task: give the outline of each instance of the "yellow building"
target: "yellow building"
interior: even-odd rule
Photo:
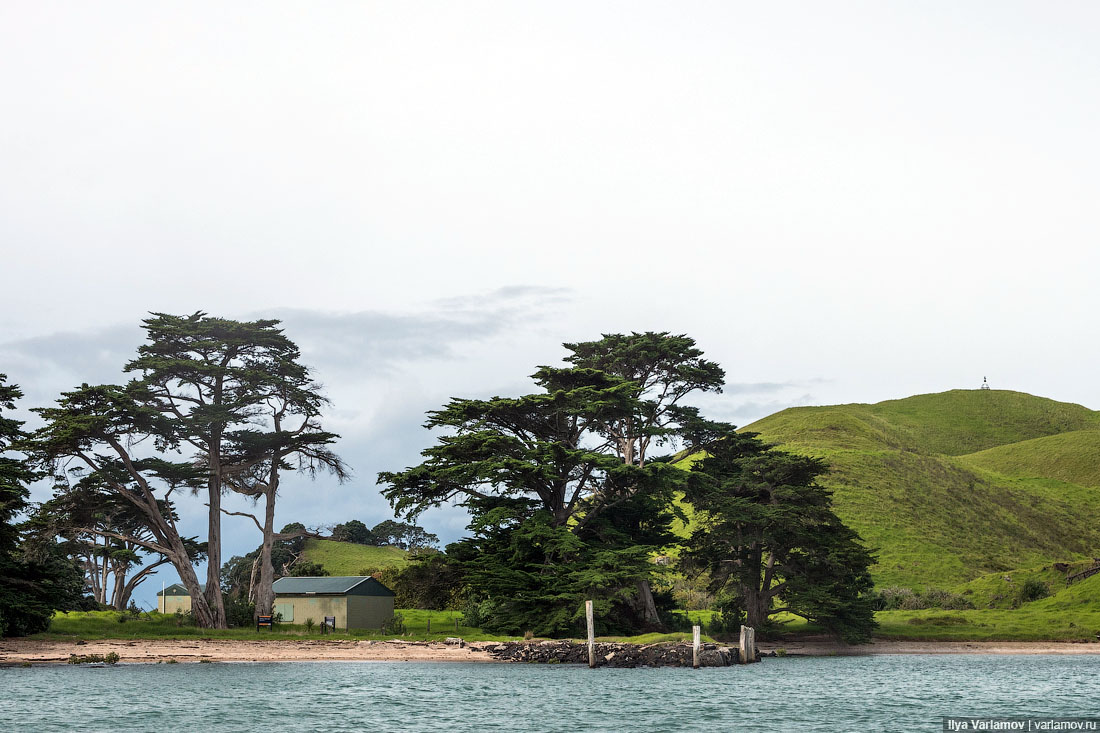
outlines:
[[[158,610],[162,613],[173,614],[177,612],[184,613],[190,612],[191,608],[191,598],[186,589],[182,584],[177,583],[166,587],[163,591],[157,593],[158,599]],[[205,590],[205,585],[201,587]]]
[[[319,625],[327,617],[335,617],[335,629],[379,629],[394,616],[394,592],[375,579],[368,576],[283,577],[272,585],[276,596],[274,612],[285,623],[303,624],[309,618]]]

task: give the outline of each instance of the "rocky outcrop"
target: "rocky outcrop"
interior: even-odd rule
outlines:
[[[692,667],[692,648],[690,644],[674,643],[661,643],[646,645],[619,643],[596,643],[595,648],[597,666],[630,668],[637,667]],[[493,658],[500,661],[555,664],[588,664],[588,649],[586,644],[567,641],[542,641],[538,642],[511,642],[480,645],[481,649],[488,652]],[[700,665],[707,667],[729,666],[738,662],[738,652],[736,648],[704,643],[700,653]]]

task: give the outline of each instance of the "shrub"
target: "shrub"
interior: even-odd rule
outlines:
[[[965,610],[974,608],[973,604],[964,596],[940,589],[933,589],[931,588],[926,590],[923,596],[926,602],[928,608],[938,608],[946,610]]]
[[[534,635],[533,631],[529,630],[525,631],[525,632],[523,637],[525,641],[529,641],[534,639]]]
[[[381,631],[386,634],[401,635],[406,633],[407,629],[401,614],[396,613],[389,620],[385,622],[381,628]]]
[[[245,628],[254,626],[255,620],[255,604],[248,601],[247,597],[223,594],[223,598],[225,607],[227,624],[228,626]]]
[[[1019,587],[1016,598],[1019,603],[1026,603],[1044,598],[1049,595],[1049,589],[1047,585],[1038,579],[1032,578],[1027,580]]]
[[[120,660],[120,656],[115,652],[108,652],[104,657],[104,662],[111,665],[117,664]]]
[[[909,588],[893,587],[887,587],[878,591],[874,596],[873,607],[877,610],[924,610],[933,608],[947,610],[964,610],[974,608],[973,604],[965,596],[941,589],[929,588],[922,593],[916,592]]]
[[[304,624],[306,628],[307,632],[312,632],[315,625],[314,619],[310,617],[305,619]]]
[[[484,619],[481,613],[481,603],[472,595],[467,597],[462,610],[462,625],[473,628],[479,628],[482,624]]]

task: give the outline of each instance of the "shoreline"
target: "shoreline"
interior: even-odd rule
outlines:
[[[352,640],[260,640],[101,640],[82,643],[11,638],[0,640],[0,665],[43,664],[65,664],[71,654],[84,655],[117,653],[122,663],[154,663],[174,660],[179,663],[220,662],[310,662],[329,661],[510,663],[493,658],[487,650],[495,642],[478,642],[449,645],[440,642]],[[891,654],[1028,654],[1067,655],[1100,654],[1100,642],[1053,642],[877,641],[872,644],[851,646],[836,642],[816,640],[761,642],[757,647],[768,656],[780,650],[784,656],[865,656]]]

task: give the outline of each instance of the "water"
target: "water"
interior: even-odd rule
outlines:
[[[1100,656],[885,655],[869,657],[774,658],[752,666],[711,669],[589,669],[575,666],[432,663],[290,663],[127,665],[101,669],[65,666],[0,669],[0,731],[157,731],[215,733],[226,731],[679,731],[939,731],[943,715],[1006,716],[1100,716]]]

